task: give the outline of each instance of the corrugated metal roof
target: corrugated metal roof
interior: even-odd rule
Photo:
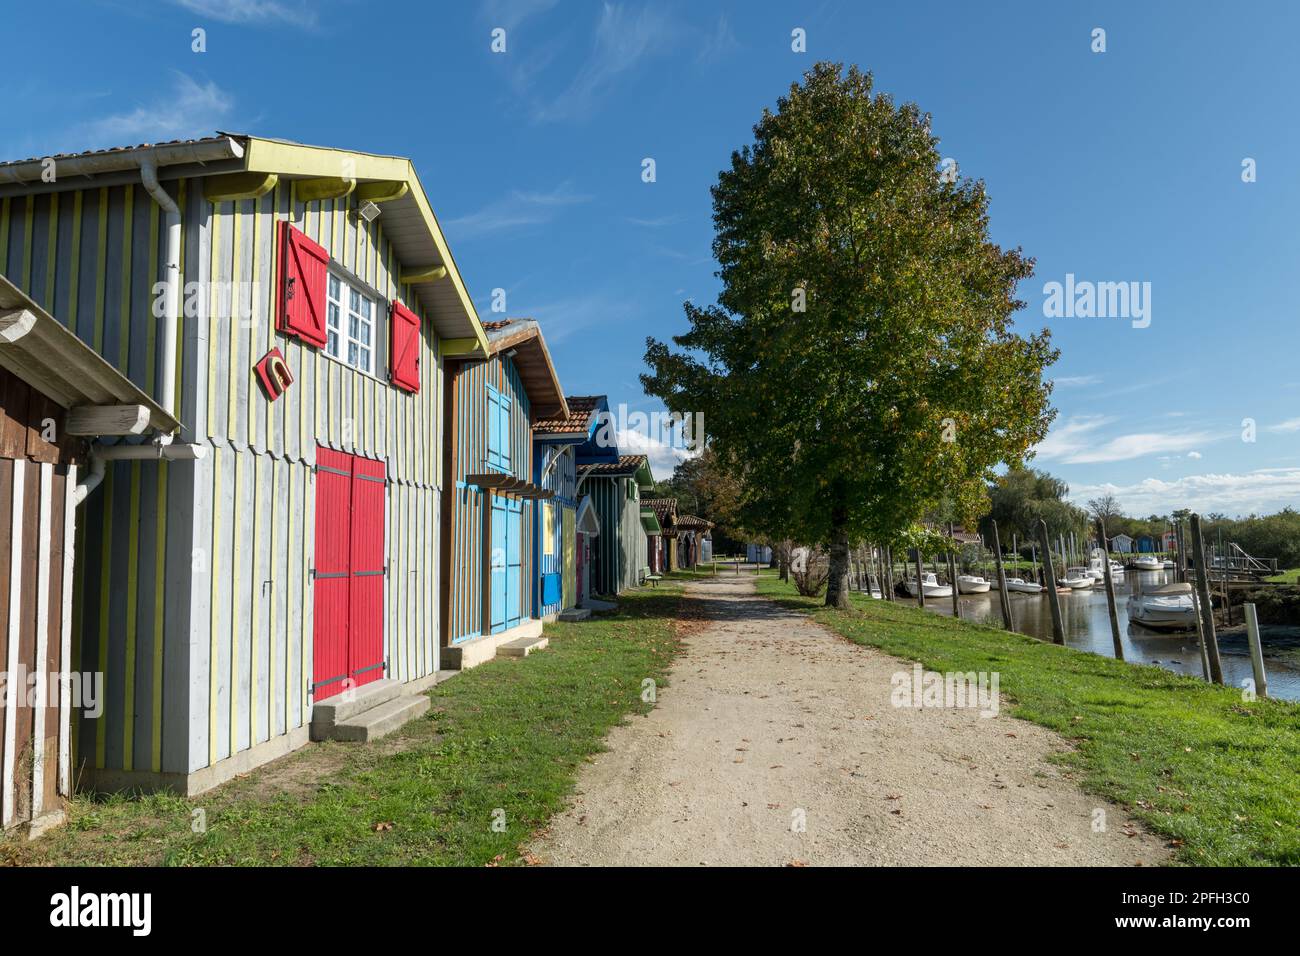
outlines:
[[[178,429],[181,424],[151,398],[5,277],[0,274],[0,313],[25,310],[35,321],[11,340],[0,337],[0,365],[66,409],[85,406],[142,405],[150,410],[150,425],[167,434]]]

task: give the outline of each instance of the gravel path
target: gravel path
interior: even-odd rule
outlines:
[[[719,577],[687,588],[696,621],[652,714],[613,729],[607,750],[584,767],[569,807],[528,848],[544,863],[569,865],[1149,865],[1165,861],[1168,851],[1115,806],[1083,793],[1045,758],[1068,743],[1052,732],[1004,714],[983,719],[975,709],[893,707],[890,702],[891,676],[912,665],[841,638],[807,618],[755,596],[752,575]],[[1105,813],[1105,832],[1093,832],[1094,813]]]

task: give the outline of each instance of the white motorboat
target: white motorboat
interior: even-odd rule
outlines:
[[[1137,556],[1131,560],[1130,567],[1136,570],[1145,571],[1159,571],[1164,569],[1164,565],[1162,560],[1153,555],[1147,554]]]
[[[1175,562],[1169,559],[1165,559],[1162,563],[1164,570],[1172,570],[1175,566]]]
[[[1125,567],[1119,562],[1112,559],[1109,562],[1112,574],[1112,578],[1122,578],[1125,574]]]
[[[991,586],[989,581],[980,576],[963,574],[956,577],[959,593],[964,594],[970,594],[987,593]]]
[[[1188,583],[1173,583],[1159,586],[1132,595],[1129,600],[1128,609],[1129,620],[1148,628],[1166,630],[1182,630],[1195,628],[1196,622],[1196,612],[1192,597],[1192,586]]]
[[[1006,578],[1007,590],[1010,593],[1021,593],[1038,594],[1043,591],[1043,586],[1033,582],[1027,582],[1018,577]]]
[[[1089,565],[1086,573],[1096,581],[1098,585],[1104,585],[1106,565],[1109,564],[1112,580],[1124,576],[1124,567],[1117,562],[1109,559],[1101,549],[1093,549],[1090,555]]]
[[[1096,582],[1088,573],[1088,569],[1081,567],[1073,567],[1067,569],[1064,577],[1058,579],[1058,584],[1073,590],[1079,590],[1091,588]]]
[[[934,573],[925,573],[922,578],[923,593],[926,598],[952,597],[952,588],[948,585],[940,585]],[[916,578],[910,578],[904,584],[910,596],[916,597],[918,592]]]

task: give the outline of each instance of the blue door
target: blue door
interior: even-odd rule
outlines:
[[[507,512],[506,575],[506,589],[507,627],[514,627],[522,620],[523,592],[522,502],[511,502]]]
[[[503,630],[507,627],[507,575],[508,503],[506,499],[493,496],[490,517],[489,581],[490,589],[490,628],[493,633]]]
[[[491,592],[491,632],[495,633],[517,626],[523,618],[523,527],[522,502],[494,496],[491,512],[490,584]]]

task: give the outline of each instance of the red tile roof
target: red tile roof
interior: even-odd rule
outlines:
[[[587,466],[582,466],[582,471],[591,475],[604,476],[620,476],[633,474],[640,468],[648,465],[648,457],[644,455],[622,455],[615,461],[598,463]]]
[[[536,432],[547,434],[586,434],[590,428],[592,418],[598,406],[600,396],[568,396],[566,400],[569,408],[569,416],[559,416],[538,421],[534,427]]]

